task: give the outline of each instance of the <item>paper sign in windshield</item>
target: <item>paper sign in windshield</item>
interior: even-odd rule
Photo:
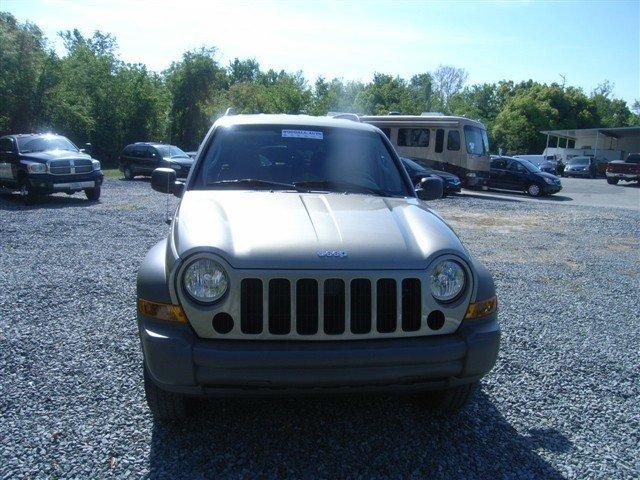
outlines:
[[[282,137],[293,138],[303,138],[308,139],[323,140],[323,132],[321,131],[297,130],[289,129],[282,129]]]

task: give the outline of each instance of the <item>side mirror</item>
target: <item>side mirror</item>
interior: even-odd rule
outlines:
[[[92,144],[90,143],[85,143],[85,148],[83,150],[87,153],[91,154],[92,152]]]
[[[443,197],[443,182],[441,178],[433,176],[434,177],[426,177],[421,180],[418,185],[415,191],[418,197],[422,200],[431,200],[438,199]]]
[[[152,171],[151,184],[152,189],[161,193],[169,194],[173,194],[178,197],[181,197],[184,184],[183,182],[178,182],[175,170],[168,168],[157,168]]]

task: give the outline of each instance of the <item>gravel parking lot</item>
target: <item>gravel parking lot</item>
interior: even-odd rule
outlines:
[[[459,196],[433,202],[433,206],[448,220],[470,249],[494,274],[499,292],[503,340],[499,362],[470,406],[456,417],[448,418],[428,412],[415,398],[357,397],[201,402],[201,414],[180,426],[154,425],[144,403],[140,353],[135,322],[135,273],[146,251],[167,233],[163,221],[165,197],[152,191],[146,181],[107,180],[100,203],[90,204],[81,197],[56,196],[40,206],[23,207],[16,197],[0,196],[0,478],[172,478],[255,477],[266,478],[638,478],[640,474],[640,321],[639,316],[640,212],[633,209],[582,206],[564,202],[513,202],[499,196]]]

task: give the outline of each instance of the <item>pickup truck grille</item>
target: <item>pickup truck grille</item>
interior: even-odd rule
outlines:
[[[339,336],[346,333],[357,334],[369,334],[374,330],[379,333],[389,333],[399,331],[414,332],[420,329],[422,313],[422,284],[419,278],[405,278],[400,281],[390,278],[381,278],[375,281],[365,278],[346,280],[339,278],[330,278],[323,281],[306,278],[292,280],[281,278],[271,278],[265,288],[262,279],[251,278],[242,280],[240,296],[241,302],[240,326],[243,334],[258,334],[267,329],[270,335],[285,336],[293,332],[301,336],[312,336],[316,335]]]
[[[49,170],[52,175],[64,175],[75,174],[90,173],[93,169],[91,160],[85,159],[78,159],[76,160],[55,160],[49,163]]]

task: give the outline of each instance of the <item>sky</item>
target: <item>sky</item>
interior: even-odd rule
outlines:
[[[56,32],[76,28],[87,35],[97,29],[113,34],[117,39],[120,57],[127,62],[144,63],[152,70],[161,71],[180,58],[183,52],[203,46],[216,46],[219,50],[218,59],[224,66],[235,58],[255,58],[263,69],[301,71],[310,82],[318,76],[368,81],[376,71],[408,78],[414,74],[433,70],[442,64],[465,68],[471,84],[503,80],[553,82],[581,87],[588,93],[606,79],[614,83],[614,95],[631,103],[640,97],[640,0],[614,1],[462,1],[458,2],[390,1],[245,1],[47,0],[0,0],[0,10],[10,12],[21,21],[29,20],[40,27],[59,53],[65,53]]]

